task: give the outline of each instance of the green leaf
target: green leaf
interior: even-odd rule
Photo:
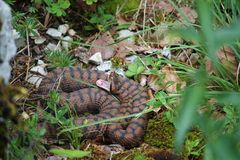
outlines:
[[[239,106],[240,102],[240,93],[238,92],[227,92],[221,91],[223,92],[215,92],[214,98],[216,98],[219,103],[231,105]]]
[[[58,3],[60,7],[60,8],[65,9],[69,8],[70,6],[70,2],[67,0],[59,0]]]
[[[127,77],[131,77],[137,75],[141,73],[145,70],[145,68],[142,64],[141,62],[139,63],[133,63],[128,66],[128,70],[126,71],[126,75]]]
[[[176,143],[177,149],[181,148],[182,143],[183,145],[184,138],[188,129],[194,124],[197,116],[197,109],[202,102],[203,102],[205,94],[205,81],[207,80],[206,73],[203,69],[200,69],[199,71],[195,73],[195,78],[197,82],[194,86],[187,87],[184,92],[182,101],[180,107],[179,116],[176,125],[177,129],[176,136]]]
[[[51,149],[50,152],[56,155],[57,155],[69,158],[80,158],[84,157],[89,156],[91,152],[89,151],[74,150],[62,149]]]

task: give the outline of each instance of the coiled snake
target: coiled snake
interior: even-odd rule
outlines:
[[[144,88],[134,81],[123,77],[114,75],[110,79],[110,93],[102,89],[89,86],[89,85],[96,85],[97,80],[101,79],[102,80],[109,81],[109,76],[104,72],[93,70],[86,70],[79,67],[71,67],[67,68],[57,69],[48,73],[48,74],[41,83],[38,93],[47,94],[54,86],[58,85],[58,89],[60,92],[60,104],[68,102],[71,108],[76,110],[78,114],[82,114],[85,112],[91,112],[87,115],[83,115],[75,119],[75,124],[80,125],[90,123],[116,117],[125,116],[143,111],[146,103],[148,99],[148,95]],[[97,124],[83,128],[83,133],[86,138],[93,138],[100,134],[103,134],[107,137],[114,143],[118,143],[128,148],[138,146],[142,142],[147,119],[146,114],[144,114],[136,118],[129,118],[108,124]],[[117,99],[112,96],[113,94]]]

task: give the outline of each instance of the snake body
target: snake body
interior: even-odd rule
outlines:
[[[75,119],[75,123],[78,125],[95,122],[111,118],[125,116],[143,111],[145,107],[145,104],[148,99],[148,95],[145,89],[136,82],[127,78],[120,76],[114,76],[111,85],[110,93],[100,88],[91,87],[92,85],[96,85],[96,81],[100,79],[107,81],[109,77],[105,72],[79,68],[81,67],[71,67],[67,68],[57,69],[53,71],[49,72],[42,82],[39,89],[39,93],[46,94],[57,85],[60,92],[60,103],[63,104],[68,102],[71,108],[81,115]],[[110,122],[110,124],[102,123],[83,128],[83,133],[86,138],[93,138],[101,134],[107,137],[114,143],[118,143],[128,148],[138,146],[142,142],[147,119],[146,114],[144,114],[136,118],[127,118],[123,120]],[[86,112],[91,112],[87,116],[82,114]]]

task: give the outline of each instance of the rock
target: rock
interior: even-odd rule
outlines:
[[[169,59],[171,59],[171,53],[170,48],[165,46],[162,51],[163,52],[161,52],[163,56]]]
[[[101,52],[98,52],[96,53],[89,58],[89,62],[91,62],[98,65],[102,63],[103,61]]]
[[[60,32],[63,34],[66,34],[69,29],[69,25],[67,24],[62,24],[64,25],[59,25],[58,30]]]
[[[14,57],[16,54],[16,48],[12,31],[12,19],[11,10],[10,8],[4,1],[0,0],[0,78],[1,76],[4,80],[4,83],[8,83],[11,73],[11,67],[9,63],[9,62],[13,56]]]
[[[44,51],[50,51],[61,50],[61,46],[59,45],[54,44],[52,43],[48,43],[48,44],[44,49]]]
[[[62,40],[61,44],[62,42],[62,47],[67,50],[71,47],[71,43],[73,40],[70,36],[66,36],[65,37],[64,36]]]
[[[115,71],[116,73],[124,77],[126,77],[125,74],[125,73],[122,68],[117,68]]]
[[[138,57],[139,56],[134,55],[126,57],[126,61],[130,63],[134,63],[135,61]]]
[[[62,35],[63,34],[56,29],[54,28],[48,28],[47,32],[46,33],[50,36],[54,38],[60,38]]]
[[[17,31],[15,30],[17,29],[13,29],[12,32],[14,40],[15,39],[19,39],[21,36],[19,32]]]
[[[41,36],[38,36],[40,37],[36,37],[34,40],[34,43],[37,44],[43,44],[46,40],[46,38]]]
[[[75,36],[76,35],[76,31],[72,29],[70,29],[69,28],[68,33],[70,36]]]
[[[38,65],[31,68],[30,71],[29,75],[28,76],[27,82],[28,82],[35,85],[38,88],[41,82],[44,77],[42,77],[47,75],[47,71],[46,73],[45,68],[46,64],[41,60],[38,60]]]
[[[112,66],[112,62],[110,61],[105,61],[102,63],[98,66],[97,65],[97,70],[103,71],[107,72],[105,71],[110,71],[110,70]]]
[[[132,43],[135,43],[134,36],[134,32],[132,32],[129,30],[122,30],[117,33],[119,33],[119,37],[120,39],[123,38],[129,37],[126,39],[124,39]]]

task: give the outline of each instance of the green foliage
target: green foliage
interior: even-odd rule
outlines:
[[[69,0],[56,0],[58,1],[50,0],[44,0],[44,2],[45,2],[47,6],[46,9],[51,13],[57,16],[65,16],[66,14],[65,10],[69,8],[70,7],[70,3]]]
[[[123,14],[123,12],[128,13],[133,13],[138,9],[140,2],[140,0],[121,0],[123,1],[115,0],[105,0],[102,5],[102,6],[107,9],[105,10],[109,13],[114,14],[118,11],[120,10]]]
[[[153,158],[149,158],[145,156],[142,154],[136,154],[133,159],[134,160],[151,160]]]
[[[128,70],[126,71],[126,75],[127,77],[131,77],[136,76],[140,74],[145,70],[145,66],[143,64],[140,60],[138,60],[133,63],[128,65]]]
[[[67,104],[62,105],[64,106],[58,107],[60,99],[60,97],[59,93],[54,90],[49,93],[49,100],[47,101],[47,105],[50,110],[50,112],[44,111],[44,119],[51,125],[56,125],[60,128],[64,130],[64,129],[73,128],[77,126],[74,123],[74,114],[72,110],[71,112],[69,105]],[[81,131],[78,129],[77,129],[70,132],[64,132],[64,136],[67,137],[67,138],[72,145],[74,147],[78,149],[80,148],[80,142],[82,135]],[[67,155],[70,152],[66,152]],[[78,152],[75,153],[78,154]]]
[[[92,5],[92,4],[97,2],[99,0],[82,0],[85,1],[87,5]]]
[[[6,3],[11,5],[15,3],[17,1],[15,0],[4,0]]]
[[[103,31],[105,31],[109,29],[115,24],[116,24],[116,20],[114,16],[111,14],[105,13],[105,9],[102,7],[98,7],[97,12],[95,13],[90,14],[90,18],[91,17],[88,22],[91,24],[84,27],[84,29],[89,31],[97,29],[97,30],[105,32]]]
[[[25,13],[17,12],[13,12],[13,28],[14,28],[20,33],[22,37],[26,37],[30,34],[36,35],[36,30],[39,24],[39,23],[36,17],[32,16],[30,17],[26,16],[26,14]]]
[[[194,126],[198,127],[204,133],[204,137],[206,137],[206,145],[204,149],[204,159],[209,160],[217,159],[220,160],[228,159],[235,160],[239,159],[240,155],[239,142],[239,124],[238,119],[240,111],[239,107],[239,103],[240,96],[239,91],[239,87],[220,62],[216,54],[217,50],[223,45],[235,46],[239,43],[240,35],[238,28],[240,24],[240,21],[236,19],[237,15],[239,16],[239,6],[234,6],[237,2],[234,0],[228,1],[231,7],[226,10],[221,8],[226,1],[208,1],[200,0],[196,1],[200,23],[200,27],[195,28],[191,25],[185,28],[177,30],[181,36],[187,40],[192,40],[200,46],[201,53],[207,56],[212,62],[217,72],[217,76],[209,76],[206,72],[204,64],[192,75],[192,83],[185,89],[178,114],[176,126],[177,130],[176,135],[176,145],[178,150],[180,150],[182,144],[183,144],[187,131]],[[212,106],[222,107],[226,114],[222,118],[213,116],[212,110]],[[207,84],[211,83],[213,79],[218,79],[219,82],[218,91],[211,91],[207,88]],[[198,144],[198,140],[193,142],[188,142],[188,149],[191,153],[191,149]],[[201,107],[205,106],[206,111],[199,113],[198,111]],[[215,18],[216,18],[221,25],[213,25]],[[207,103],[211,100],[215,100],[215,103]]]
[[[55,51],[51,51],[47,52],[47,58],[50,63],[50,67],[54,67],[52,68],[58,67],[62,67],[60,68],[72,66],[74,65],[76,61],[71,55],[67,54],[67,52],[63,50],[61,51],[57,50]]]
[[[12,129],[11,133],[12,133],[9,138],[11,140],[9,143],[7,151],[7,159],[11,160],[17,159],[34,159],[34,156],[38,155],[44,151],[45,151],[42,140],[45,133],[46,132],[44,128],[39,128],[38,125],[38,116],[35,114],[30,118],[22,121],[22,126],[17,127],[10,124],[9,125]]]
[[[71,150],[63,149],[51,149],[50,152],[56,155],[69,158],[80,158],[85,157],[89,155],[90,155],[91,152],[89,151]]]

